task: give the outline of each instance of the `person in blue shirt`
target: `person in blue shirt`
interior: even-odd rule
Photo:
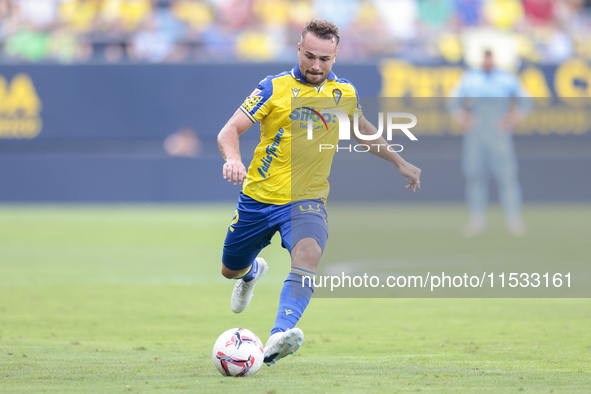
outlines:
[[[463,140],[462,168],[466,181],[466,197],[469,208],[469,221],[463,230],[465,236],[476,236],[486,229],[486,211],[488,200],[488,191],[489,175],[493,176],[498,186],[499,198],[504,212],[508,231],[515,236],[523,236],[526,230],[522,218],[522,196],[518,178],[518,167],[512,137],[512,130],[519,125],[531,110],[533,104],[530,96],[514,74],[496,68],[492,51],[485,51],[482,68],[466,71],[452,91],[448,103],[448,107],[455,121],[459,123],[465,132]]]

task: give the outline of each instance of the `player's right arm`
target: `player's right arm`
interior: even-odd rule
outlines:
[[[220,151],[225,161],[223,168],[223,178],[236,185],[241,184],[246,176],[246,168],[242,162],[239,147],[239,137],[252,126],[253,122],[241,109],[238,109],[222,129],[218,135],[217,140]]]
[[[511,90],[512,88],[511,96],[515,98],[515,103],[506,116],[503,117],[499,122],[500,129],[507,132],[511,132],[522,123],[534,108],[534,102],[529,93],[522,84],[516,75],[512,74],[511,77]]]
[[[240,107],[221,130],[218,136],[218,146],[223,157],[226,162],[223,167],[223,178],[236,185],[241,184],[247,175],[245,167],[242,162],[239,147],[239,137],[257,121],[262,121],[270,111],[272,105],[270,100],[273,93],[272,77],[267,77],[261,81],[255,90],[248,96]]]

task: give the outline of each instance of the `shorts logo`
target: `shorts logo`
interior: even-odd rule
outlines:
[[[320,205],[321,204],[316,204],[316,208],[313,207],[312,204],[308,204],[308,207],[306,208],[302,205],[299,206],[300,212],[301,214],[305,214],[310,213],[318,215],[322,217],[326,225],[327,224],[328,226],[327,218],[325,213],[322,209]]]
[[[320,214],[322,213],[322,209],[320,208],[320,204],[316,204],[316,208],[313,208],[311,204],[308,204],[308,208],[304,208],[301,204],[299,207],[300,210],[302,214],[307,213],[316,213]]]
[[[229,228],[232,233],[234,230],[234,228],[232,226],[237,223],[239,219],[239,214],[237,209],[235,212],[235,213],[234,217]]]

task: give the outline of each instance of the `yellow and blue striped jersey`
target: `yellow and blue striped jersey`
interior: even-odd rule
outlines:
[[[253,122],[260,121],[260,142],[256,148],[243,188],[243,193],[259,202],[271,204],[283,204],[304,199],[319,199],[326,200],[329,192],[328,178],[335,149],[319,151],[319,143],[337,146],[339,138],[339,121],[329,113],[321,113],[325,109],[337,109],[347,114],[351,121],[362,112],[355,87],[346,79],[339,79],[332,71],[321,87],[306,83],[299,70],[299,63],[291,71],[266,77],[246,99],[240,108]],[[313,109],[324,118],[323,127],[315,127],[313,140],[307,141],[307,121],[310,114],[309,109]],[[292,101],[297,102],[300,107],[292,108]]]

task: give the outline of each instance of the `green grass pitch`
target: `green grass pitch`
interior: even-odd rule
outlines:
[[[556,393],[591,392],[591,300],[580,299],[313,299],[299,326],[306,334],[301,350],[250,378],[224,378],[211,363],[211,347],[219,334],[232,327],[250,328],[265,341],[275,318],[280,288],[288,271],[289,259],[277,238],[262,254],[270,264],[270,270],[257,287],[251,306],[241,315],[232,314],[229,303],[233,284],[219,274],[222,241],[234,210],[233,205],[141,206],[0,206],[0,393],[22,392],[116,392],[305,393],[328,392],[357,393],[405,392],[515,392]],[[558,264],[565,259],[589,259],[591,206],[528,206],[524,214],[531,231],[524,239],[513,239],[505,234],[499,209],[491,210],[491,227],[485,236],[468,241],[460,239],[459,228],[465,218],[464,206],[395,205],[384,209],[396,216],[394,221],[377,213],[375,217],[356,218],[358,225],[388,221],[389,238],[397,253],[413,257],[467,253],[473,256],[486,256],[505,244],[504,258],[521,258],[529,253]],[[329,247],[338,249],[340,227],[332,223]],[[329,213],[342,208],[329,205]]]

